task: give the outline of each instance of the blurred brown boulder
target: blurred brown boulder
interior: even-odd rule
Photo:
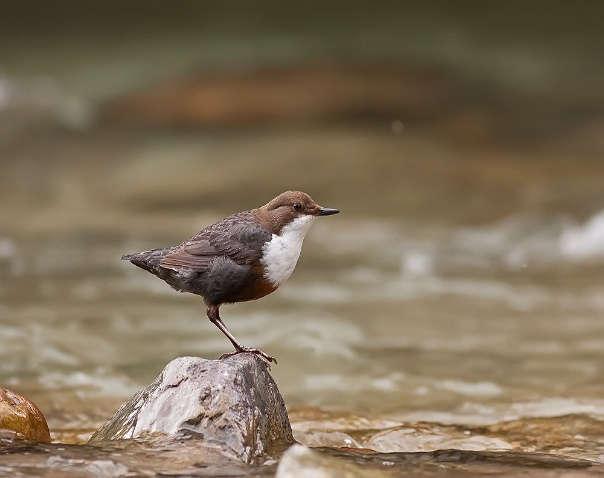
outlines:
[[[123,122],[151,126],[180,126],[239,125],[340,118],[384,117],[389,119],[408,118],[434,117],[452,98],[452,82],[441,74],[421,68],[410,68],[392,65],[338,65],[314,64],[301,66],[265,68],[233,71],[198,73],[185,78],[168,80],[160,84],[114,99],[101,108],[101,118],[109,122]]]
[[[48,426],[45,417],[36,405],[26,398],[16,393],[4,388],[0,388],[0,429],[10,430],[15,432],[27,440],[42,442],[50,442],[51,439]]]

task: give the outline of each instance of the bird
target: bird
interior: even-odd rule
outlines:
[[[225,304],[256,300],[276,291],[292,274],[299,258],[304,238],[317,217],[338,214],[339,210],[318,205],[307,193],[300,191],[285,191],[262,206],[253,209],[235,213],[202,229],[188,240],[176,245],[123,255],[121,260],[128,261],[160,278],[176,290],[201,296],[205,305],[207,318],[231,341],[235,351],[220,356],[224,358],[243,352],[253,353],[269,364],[277,360],[260,349],[243,346],[231,333],[220,317],[220,307]]]

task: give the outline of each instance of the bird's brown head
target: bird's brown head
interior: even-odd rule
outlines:
[[[274,233],[279,234],[283,227],[292,223],[300,224],[302,226],[310,225],[316,216],[325,216],[339,213],[339,210],[320,206],[306,193],[299,191],[287,191],[282,193],[257,210],[262,220],[268,224]]]

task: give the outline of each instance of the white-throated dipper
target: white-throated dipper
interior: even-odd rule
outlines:
[[[298,191],[286,191],[259,208],[237,213],[204,228],[188,240],[178,245],[125,255],[121,258],[156,275],[178,291],[201,295],[207,307],[207,316],[231,342],[236,351],[222,357],[242,352],[253,352],[269,362],[277,360],[261,350],[242,346],[230,332],[220,318],[219,309],[222,304],[240,302],[258,299],[274,291],[291,276],[298,260],[304,238],[316,217],[337,214],[339,210],[319,206],[308,194]]]

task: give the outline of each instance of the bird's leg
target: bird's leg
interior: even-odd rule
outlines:
[[[209,306],[207,310],[207,315],[210,321],[219,328],[220,331],[227,337],[237,351],[244,349],[244,348],[236,339],[230,332],[225,325],[221,320],[219,314],[219,306]]]
[[[225,358],[239,353],[246,352],[253,353],[259,356],[268,363],[272,362],[277,363],[277,360],[260,349],[246,347],[240,344],[234,336],[230,332],[220,318],[219,311],[219,306],[212,305],[207,308],[207,315],[209,319],[229,340],[235,348],[235,352],[221,355],[221,358]]]

